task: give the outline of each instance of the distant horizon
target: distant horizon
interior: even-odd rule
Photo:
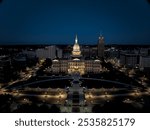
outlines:
[[[68,42],[42,42],[44,43],[40,42],[8,42],[0,43],[0,45],[73,45],[75,42],[75,38],[74,36],[74,41],[69,43],[70,42],[66,43]],[[148,44],[148,42],[144,43],[133,43],[129,42],[125,43],[120,42],[120,43],[115,42],[109,43],[105,42],[105,37],[102,35],[100,35],[104,37],[104,44],[107,45],[150,45],[150,41]],[[81,38],[79,39],[78,37],[78,44],[81,45],[97,45],[98,44],[98,40],[99,36],[97,39],[97,42],[91,42],[93,43],[87,42],[80,42],[80,39],[83,39]]]
[[[45,46],[58,45],[58,46],[65,45],[74,45],[74,43],[37,43],[31,42],[33,43],[29,42],[31,43],[23,42],[20,42],[16,43],[6,43],[8,44],[4,43],[0,43],[0,46],[26,46],[24,45],[31,46],[29,45],[34,46],[34,45],[37,46],[35,45],[39,46],[37,45],[42,46],[42,45]],[[126,45],[130,45],[128,46],[132,45],[130,46],[135,45],[136,46],[137,45],[142,46],[147,45],[145,46],[149,45],[150,47],[150,43],[140,43],[142,44],[138,43],[104,43],[104,45],[120,45],[118,46]],[[86,45],[84,46],[88,45],[87,46],[89,45],[90,46],[99,44],[97,43],[99,42],[95,43],[79,43],[79,45],[84,45],[82,46]]]

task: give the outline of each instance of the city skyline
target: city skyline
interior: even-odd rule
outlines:
[[[109,0],[111,1],[97,0],[84,0],[80,1],[78,0],[74,1],[62,0],[47,0],[43,1],[39,0],[31,0],[33,1],[25,0],[20,1],[18,0],[11,1],[9,0],[1,0],[0,3],[0,45],[5,44],[65,44],[74,43],[73,39],[76,34],[78,34],[80,44],[97,44],[98,38],[101,34],[105,37],[105,44],[150,44],[150,40],[149,36],[150,32],[150,5],[147,0],[141,1],[142,0],[131,1],[127,0],[125,1],[114,0],[116,1]]]
[[[80,44],[78,44],[78,38],[76,35],[73,46],[45,46],[32,48],[32,46],[27,46],[19,49],[14,45],[12,49],[10,46],[1,47],[0,62],[0,104],[1,102],[0,112],[15,113],[35,113],[39,112],[46,113],[102,113],[106,112],[110,113],[122,113],[126,112],[137,113],[142,113],[149,112],[150,105],[150,90],[149,86],[150,82],[149,78],[150,72],[150,47],[141,47],[143,46],[125,48],[122,46],[116,48],[116,47],[109,46],[105,48],[104,45],[103,37],[100,37],[97,47],[93,46],[87,46],[80,48]]]

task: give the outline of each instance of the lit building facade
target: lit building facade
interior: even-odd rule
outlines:
[[[143,69],[150,69],[150,56],[140,56],[140,68]]]
[[[85,74],[85,62],[82,60],[78,59],[74,59],[68,62],[68,74],[76,73],[80,73],[81,75]]]
[[[133,67],[139,64],[139,55],[137,54],[131,54],[127,53],[129,54],[125,53],[121,53],[120,56],[120,64],[123,65],[129,66]]]
[[[48,58],[53,59],[57,57],[60,58],[62,58],[62,51],[59,47],[58,49],[57,46],[53,45],[52,46],[48,46],[44,48],[37,49],[35,52],[37,57],[40,59],[44,59]]]
[[[104,48],[105,50],[104,45],[104,37],[102,36],[100,36],[98,42],[98,56],[99,58],[103,58],[104,56]]]
[[[75,42],[75,43],[73,47],[72,54],[71,56],[70,54],[70,59],[68,60],[59,60],[57,59],[53,60],[52,69],[53,73],[65,73],[69,74],[76,73],[80,73],[80,75],[82,75],[88,73],[100,73],[102,70],[101,61],[99,60],[87,60],[83,59],[79,44],[78,43],[78,39],[76,35]]]

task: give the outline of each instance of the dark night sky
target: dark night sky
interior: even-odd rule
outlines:
[[[100,34],[104,34],[106,43],[117,43],[124,44],[128,43],[141,44],[146,43],[150,44],[150,7],[149,0],[0,0],[0,44],[9,43],[14,44],[29,43],[27,44],[34,43],[73,43],[74,41],[75,34],[78,34],[79,39],[79,43],[96,43]]]

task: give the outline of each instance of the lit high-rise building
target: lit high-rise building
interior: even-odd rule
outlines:
[[[138,54],[134,54],[133,52],[133,54],[127,53],[121,53],[120,56],[120,64],[123,65],[133,67],[139,64],[139,55]]]
[[[57,57],[62,58],[62,50],[58,48],[54,45],[50,45],[52,46],[48,46],[44,48],[38,49],[36,51],[36,56],[40,59],[44,59],[49,58],[53,59]]]
[[[140,63],[139,64],[141,69],[146,69],[144,70],[150,69],[150,56],[140,56]]]
[[[103,58],[104,56],[104,37],[102,36],[100,36],[98,42],[98,56],[99,58]]]

